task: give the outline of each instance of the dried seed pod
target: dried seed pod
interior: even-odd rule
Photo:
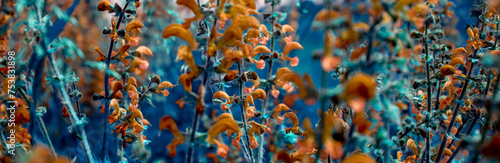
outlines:
[[[423,34],[421,32],[417,31],[412,31],[410,34],[410,38],[417,39],[421,38],[422,36],[423,38]]]
[[[240,80],[245,83],[246,81],[247,83],[247,78],[246,73],[244,73],[240,75]]]
[[[247,78],[253,80],[257,80],[258,78],[258,76],[256,72],[252,71],[250,71],[246,72],[246,74]]]

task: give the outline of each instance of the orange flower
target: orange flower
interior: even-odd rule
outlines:
[[[284,118],[287,118],[291,120],[293,124],[293,127],[287,128],[286,131],[288,134],[291,130],[294,133],[299,133],[299,126],[298,128],[299,123],[298,118],[296,114],[292,112],[288,112],[283,115]]]
[[[191,50],[196,50],[198,46],[198,44],[195,40],[191,32],[187,29],[183,28],[183,26],[179,24],[171,24],[164,29],[162,36],[164,38],[168,38],[174,36],[178,37],[182,39],[188,43]]]
[[[277,119],[279,125],[280,124],[281,124],[284,119],[284,117],[278,115],[283,111],[288,111],[290,110],[289,107],[284,104],[278,104],[274,109],[272,113],[272,116]]]
[[[259,88],[259,89],[254,90],[252,94],[252,95],[254,99],[258,99],[265,100],[266,98],[266,92],[262,89]]]
[[[222,91],[218,91],[214,93],[213,98],[213,99],[217,99],[220,98],[227,99],[225,100],[227,101],[222,104],[221,105],[221,109],[225,111],[225,110],[229,109],[229,106],[228,105],[232,104],[232,100],[231,98],[226,92]]]
[[[407,14],[410,20],[411,21],[419,28],[423,26],[424,25],[425,17],[428,13],[432,12],[432,9],[431,11],[430,7],[423,3],[418,3],[420,4],[413,5],[411,9],[409,10]]]
[[[375,95],[375,90],[377,85],[371,76],[369,76],[365,74],[357,74],[357,75],[353,77],[350,81],[346,83],[345,88],[343,94],[344,99],[348,102],[353,99],[360,98],[364,100],[368,100],[374,97]]]
[[[99,2],[97,7],[98,11],[112,11],[113,9],[113,7],[112,7],[110,2],[106,0],[103,0]]]
[[[64,106],[61,111],[62,112],[62,116],[65,118],[69,117],[69,112],[66,106]],[[4,106],[3,104],[2,106]]]
[[[258,147],[258,143],[255,137],[255,133],[257,133],[257,136],[259,136],[263,133],[266,128],[266,126],[260,124],[253,121],[249,122],[248,122],[252,127],[248,130],[248,134],[250,139],[250,148],[253,149],[257,148]]]
[[[359,153],[355,153],[347,157],[344,160],[343,159],[341,163],[352,163],[357,162],[372,163],[376,163],[375,159],[374,159],[368,155],[363,154]]]
[[[473,49],[476,50],[480,47],[482,46],[482,42],[483,41],[479,40],[480,38],[479,34],[480,36],[480,34],[477,28],[474,28],[474,30],[469,27],[467,30],[468,36],[469,34],[469,39],[467,40],[468,46],[472,46],[471,45],[475,48]]]
[[[219,116],[219,120],[208,130],[207,135],[206,141],[210,144],[215,144],[219,147],[218,148],[217,152],[219,156],[224,157],[226,156],[228,149],[227,145],[221,143],[215,139],[218,135],[225,131],[227,131],[227,135],[229,136],[233,134],[234,133],[238,134],[237,135],[235,139],[239,139],[241,135],[239,127],[237,123],[236,123],[231,115],[227,113],[223,113],[223,114]],[[235,142],[234,138],[232,142]],[[235,145],[235,143],[232,144]]]
[[[449,65],[443,65],[440,69],[440,77],[442,78],[447,75],[450,75],[455,73],[455,68],[453,66]]]
[[[186,29],[189,29],[190,25],[193,21],[197,21],[201,20],[204,16],[200,9],[200,8],[197,3],[193,0],[178,0],[175,2],[179,5],[181,5],[185,6],[191,10],[195,15],[194,17],[190,18],[183,19],[186,21],[181,25]]]
[[[184,136],[180,133],[176,124],[172,117],[171,117],[167,115],[161,118],[159,124],[159,130],[161,133],[161,130],[166,129],[170,131],[174,136],[174,138],[172,141],[167,147],[169,150],[169,156],[172,157],[176,155],[176,147],[180,144],[182,144],[185,140]]]

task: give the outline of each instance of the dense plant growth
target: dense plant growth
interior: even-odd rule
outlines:
[[[252,162],[495,162],[500,158],[496,153],[500,150],[498,80],[500,60],[498,45],[500,18],[500,3],[493,0],[477,0],[469,2],[437,0],[302,1],[260,0],[181,0],[171,1],[113,0],[61,1],[5,0],[0,3],[0,74],[2,79],[0,113],[0,162]]]

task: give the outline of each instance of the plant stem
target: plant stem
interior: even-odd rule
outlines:
[[[460,110],[461,105],[457,103],[455,103],[455,108],[453,111],[453,115],[451,120],[450,121],[448,126],[446,127],[445,134],[442,139],[441,142],[435,162],[439,162],[441,159],[441,157],[445,147],[447,138],[446,134],[450,132],[453,127],[455,123],[456,117],[457,117]],[[470,62],[471,64],[469,70],[468,69],[466,80],[462,88],[462,91],[458,99],[458,101],[464,100],[463,99],[467,91],[467,88],[469,84],[474,67],[475,63],[471,61]],[[477,53],[479,49],[479,48],[474,50],[473,58],[476,58]],[[482,35],[484,27],[483,29],[484,24],[482,23],[481,22],[480,35],[481,33]],[[484,11],[484,7],[482,11],[483,13]]]
[[[470,134],[477,121],[479,117],[479,115],[475,115],[473,120],[468,128],[468,129],[465,134],[464,136],[465,138],[465,136]],[[460,152],[461,149],[463,145],[462,143],[459,143],[457,147],[448,160],[447,163],[451,163],[458,152]],[[450,143],[450,146],[452,143],[454,142]],[[449,146],[448,148],[450,148]]]
[[[318,127],[320,132],[316,135],[316,138],[318,142],[318,150],[315,155],[316,162],[319,162],[319,158],[323,147],[323,140],[322,135],[324,127],[326,106],[325,108],[326,98],[324,91],[321,96],[321,112],[320,123]],[[322,87],[320,87],[324,90],[326,90],[326,81],[327,81],[326,77],[326,73],[323,69],[322,74]]]
[[[373,39],[375,24],[375,22],[373,22],[370,26],[368,36],[368,44],[366,56],[366,62],[368,63],[370,62],[373,46]],[[328,13],[327,15],[329,15]]]
[[[24,101],[28,104],[31,104],[32,103],[29,99],[25,91],[20,87],[16,87],[17,92],[20,94]],[[7,76],[2,72],[0,72],[0,75],[6,79],[7,79]],[[28,105],[30,106],[32,105]]]
[[[493,47],[492,45],[492,50],[496,50],[498,39],[497,40],[498,36],[497,38],[498,34],[498,30],[495,34],[495,38],[494,36],[495,39]],[[499,29],[500,27],[500,21],[498,17],[498,14],[496,17],[496,23],[497,21],[496,25],[496,29]]]
[[[424,32],[423,43],[425,46],[425,56],[426,68],[427,88],[427,110],[428,114],[432,114],[432,100],[431,102],[432,96],[431,86],[430,71],[430,65],[428,59],[429,56],[427,38],[428,24],[427,22],[429,21],[426,21]],[[425,151],[425,162],[430,162],[430,128],[427,126],[426,146]],[[428,125],[429,120],[428,122],[427,120],[427,125]]]
[[[139,104],[143,101],[146,96],[147,92],[148,93],[152,83],[152,80],[150,80],[148,85],[146,89],[145,90],[141,90],[141,94],[142,94],[138,101],[138,105]]]
[[[237,65],[240,78],[238,79],[239,91],[240,104],[239,104],[241,112],[241,117],[244,124],[244,133],[246,137],[246,141],[250,157],[249,159],[251,163],[253,163],[253,154],[252,149],[248,148],[250,147],[249,135],[247,130],[248,126],[248,124],[246,118],[246,112],[244,106],[243,108],[244,94],[243,90],[244,84],[245,84],[241,78],[241,77],[243,74],[242,66],[240,65],[243,63],[238,63]],[[243,62],[242,60],[239,61]]]
[[[487,83],[485,90],[482,95],[484,100],[489,91],[491,85],[491,81],[492,75],[488,73],[487,76],[488,76]],[[473,119],[473,120],[470,125],[465,135],[469,135],[469,134],[473,128],[479,117],[480,116],[476,114]],[[460,132],[464,126],[464,124],[461,124],[457,131],[457,134],[456,132],[455,137],[459,137],[458,136]],[[454,138],[450,144],[449,144],[447,148],[449,148],[454,144],[455,140]]]
[[[469,84],[474,67],[475,63],[471,61],[471,65],[467,73],[467,77],[465,83],[462,88],[462,91],[458,99],[458,101],[464,100],[463,99],[467,91],[467,88]],[[460,112],[460,109],[461,105],[457,103],[455,103],[455,108],[453,111],[453,115],[450,121],[448,126],[446,127],[445,134],[450,132],[454,125],[459,112]],[[442,154],[445,146],[446,145],[447,135],[443,136],[437,157],[435,162],[439,162],[441,159]],[[474,53],[474,58],[476,55],[478,50],[475,50]]]
[[[71,103],[71,101],[67,92],[60,80],[56,80],[56,81],[60,81],[59,82],[56,87],[58,88],[60,92],[62,97],[61,101],[63,101],[63,105],[66,105],[70,114],[70,116],[73,120],[72,122],[72,126],[77,128],[77,130],[79,130],[82,137],[83,146],[88,160],[88,162],[93,163],[94,161],[92,153],[90,149],[90,147],[84,127],[83,128],[84,123],[78,116],[76,112]],[[50,53],[48,57],[51,64],[53,68],[55,74],[57,78],[61,79],[64,77],[60,74],[59,70],[56,65],[54,58]]]
[[[198,114],[196,108],[194,111],[194,117],[191,129],[191,133],[190,133],[188,146],[186,158],[186,163],[192,163],[193,159],[193,155],[194,151],[193,145],[195,142],[195,135],[197,130],[198,130],[200,114]],[[204,72],[204,76],[201,85],[205,86],[207,84],[208,76],[208,68],[210,67],[211,61],[211,56],[208,56],[206,62]]]
[[[492,113],[493,113],[492,109],[497,107],[495,102],[492,102],[492,105],[488,105],[486,109],[487,113],[486,117],[486,121],[484,125],[483,124],[483,129],[481,135],[481,137],[479,145],[480,146],[483,144],[486,139],[486,135],[488,131],[488,126],[489,128],[492,117]],[[496,81],[494,88],[493,93],[491,100],[495,100],[498,90],[499,85],[500,81]],[[474,153],[472,162],[475,163],[477,162],[479,158],[479,154],[480,148],[477,148]],[[500,78],[500,74],[498,74],[496,78],[498,79]]]
[[[272,74],[272,70],[274,61],[271,57],[268,62],[269,66],[268,69],[266,82],[267,82],[265,86],[266,98],[263,102],[262,106],[262,110],[261,123],[262,125],[266,120],[263,115],[265,115],[267,111],[268,103],[268,101],[271,95],[271,90],[270,92],[271,86],[271,81],[270,81]],[[257,163],[262,163],[262,162],[264,158],[264,133],[263,133],[259,135],[258,155],[257,153],[258,157]],[[274,53],[274,33],[273,35],[274,29],[274,19],[271,19],[271,38],[270,51],[271,51],[270,55]],[[272,15],[275,11],[275,7],[274,0],[273,2],[272,0],[271,5]]]
[[[82,116],[80,105],[78,98],[76,101],[75,99],[76,103],[76,104],[78,116]],[[76,84],[74,83],[72,83],[73,90],[76,90]]]
[[[436,97],[436,100],[434,110],[439,110],[440,105],[439,102],[440,95],[441,91],[441,87],[442,89],[441,84],[442,84],[441,81],[438,81],[437,93],[435,99]]]
[[[464,136],[469,135],[472,131],[472,130],[477,122],[480,116],[480,115],[476,113],[473,120],[467,130]],[[487,95],[489,91],[490,88],[492,75],[490,74],[488,74],[487,85],[484,92],[483,97],[483,98],[487,97]],[[451,162],[461,149],[462,147],[462,143],[460,143],[455,151],[453,152],[448,161],[448,163],[452,163]],[[499,87],[498,86],[498,84],[497,84],[495,88]],[[454,142],[450,143],[451,144]]]
[[[191,131],[188,144],[188,148],[187,152],[186,163],[192,163],[193,159],[193,152],[194,154],[193,144],[195,141],[195,135],[197,128],[198,130],[199,119],[199,115],[195,109],[194,111],[194,117],[191,129]]]
[[[110,39],[110,44],[106,60],[106,67],[104,80],[105,88],[105,101],[104,116],[105,114],[104,121],[103,144],[102,153],[103,154],[101,159],[104,163],[108,158],[109,160],[108,151],[108,136],[110,136],[110,132],[109,128],[110,124],[108,123],[107,118],[109,116],[110,112],[109,108],[110,100],[109,93],[110,89],[109,82],[109,73],[110,69],[111,57],[114,47],[115,41],[114,39]],[[116,26],[116,30],[118,31],[122,21],[125,14],[125,12],[124,12],[127,8],[130,2],[128,0],[120,13],[120,15]]]
[[[53,145],[51,141],[48,133],[43,120],[42,117],[41,113],[37,113],[37,120],[39,121],[40,129],[44,138],[45,138],[50,149],[53,155],[53,157],[57,157],[57,154],[54,149]]]

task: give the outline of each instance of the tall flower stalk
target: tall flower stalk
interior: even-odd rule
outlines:
[[[112,53],[114,49],[115,39],[111,38],[109,47],[105,62],[106,66],[104,81],[105,91],[104,89],[105,94],[104,115],[105,116],[104,121],[103,144],[101,153],[103,154],[101,160],[106,162],[109,158],[108,150],[109,142],[108,137],[111,135],[109,127],[110,125],[108,122],[107,118],[110,114],[110,85],[109,80],[110,74],[110,68]],[[121,29],[119,28],[124,18],[125,12],[131,1],[127,0],[126,4],[125,5],[121,11],[119,11],[119,15],[118,21],[116,25],[116,30],[117,30]]]
[[[470,66],[468,70],[464,85],[463,85],[461,93],[457,100],[458,102],[454,102],[455,106],[453,110],[453,114],[448,126],[446,126],[445,132],[450,134],[451,129],[454,127],[456,119],[462,105],[461,103],[465,96],[473,73],[476,62],[473,62],[472,59],[475,59],[477,54],[479,50],[479,48],[474,48],[474,51],[472,57],[469,57]],[[447,136],[443,136],[436,158],[436,162],[440,162],[447,140]],[[483,34],[484,25],[481,21],[480,26],[480,30],[479,34]],[[484,6],[483,8],[481,14],[484,10]]]
[[[60,82],[60,80],[55,80],[59,82],[60,83],[56,83],[56,87],[57,87],[62,97],[61,96],[61,101],[63,101],[63,104],[68,108],[69,114],[72,120],[72,126],[69,127],[78,130],[81,135],[84,149],[86,155],[88,160],[88,162],[93,163],[94,161],[93,155],[91,150],[90,145],[88,142],[88,138],[85,131],[84,126],[86,123],[86,121],[81,119],[77,114],[71,102],[69,95],[64,87],[64,83]],[[51,64],[56,79],[62,79],[64,78],[57,67],[54,58],[50,53],[48,56],[50,64]]]
[[[269,58],[268,63],[268,69],[266,79],[266,83],[265,87],[266,97],[262,104],[262,114],[267,114],[268,102],[271,95],[271,91],[270,90],[272,86],[271,78],[273,74],[273,68],[274,60]],[[259,141],[257,161],[258,163],[262,163],[265,153],[264,145],[265,141],[265,134],[261,134],[259,138],[260,141]],[[273,54],[274,52],[274,43],[275,39],[274,32],[271,32],[270,48],[270,52],[269,56]],[[275,4],[276,6],[275,0],[271,0],[271,5],[270,3],[271,9],[271,14],[275,14]],[[270,21],[271,27],[271,31],[275,31],[273,30],[275,29],[274,22],[275,19],[273,17]],[[267,120],[266,119],[263,115],[260,122],[263,123]]]

